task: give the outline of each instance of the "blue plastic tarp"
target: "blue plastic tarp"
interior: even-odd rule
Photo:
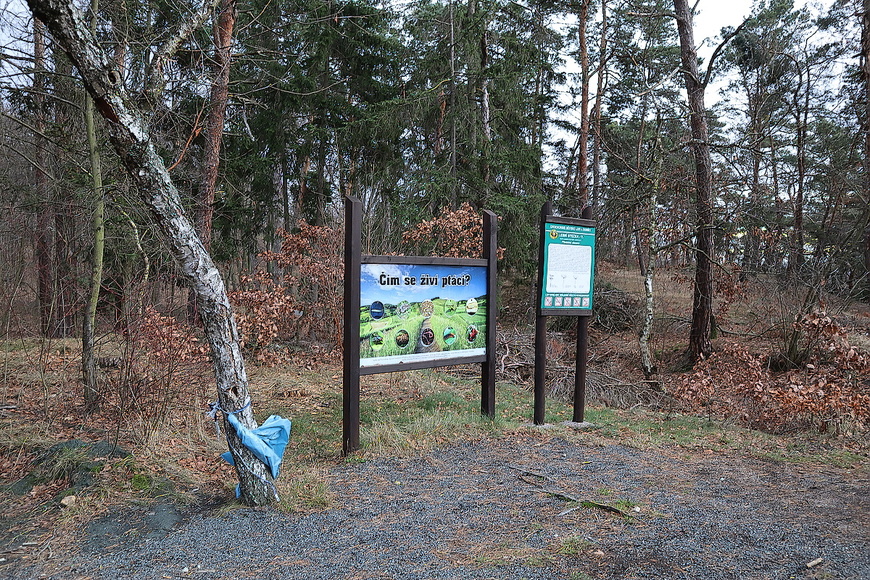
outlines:
[[[228,420],[235,430],[243,444],[249,449],[262,461],[269,467],[273,478],[277,478],[282,461],[284,451],[289,440],[292,425],[291,421],[276,415],[272,415],[258,428],[251,430],[242,425],[238,418],[233,414],[227,414]],[[221,455],[229,464],[234,465],[234,461],[229,451]]]

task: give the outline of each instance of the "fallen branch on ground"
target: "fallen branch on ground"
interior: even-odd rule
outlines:
[[[508,465],[509,468],[516,470],[520,472],[519,479],[531,485],[541,488],[541,491],[558,499],[575,503],[578,505],[560,513],[559,516],[563,516],[582,508],[594,508],[599,509],[616,514],[622,517],[629,517],[627,513],[613,506],[588,500],[581,499],[562,491],[543,487],[541,481],[554,483],[553,479],[546,475],[538,472],[532,471],[522,467],[512,465]]]

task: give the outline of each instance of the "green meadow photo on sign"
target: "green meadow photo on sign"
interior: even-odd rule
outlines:
[[[363,368],[419,361],[453,361],[480,356],[486,352],[487,295],[487,267],[474,266],[399,264],[393,263],[383,264],[372,263],[362,265],[360,279],[360,367]]]

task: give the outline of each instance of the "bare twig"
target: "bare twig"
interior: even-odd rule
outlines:
[[[558,514],[560,516],[564,516],[575,511],[585,508],[594,508],[616,514],[622,517],[629,517],[627,513],[613,506],[588,500],[573,500],[580,504],[568,509]]]
[[[544,474],[527,469],[523,467],[512,465],[508,465],[509,468],[516,470],[520,472],[519,478],[523,481],[529,484],[540,488],[542,492],[561,500],[576,503],[578,505],[562,512],[558,515],[563,516],[582,508],[594,508],[616,514],[622,517],[628,517],[628,514],[616,507],[589,500],[581,499],[566,492],[560,490],[544,487],[542,481],[551,483],[555,483],[552,478]]]
[[[160,77],[165,62],[173,56],[182,44],[192,33],[203,25],[208,18],[212,15],[220,0],[209,0],[202,5],[198,11],[182,21],[182,25],[177,29],[175,33],[157,52],[148,69],[148,85],[147,90],[155,100],[162,91],[164,83]]]

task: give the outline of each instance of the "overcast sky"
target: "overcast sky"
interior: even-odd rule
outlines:
[[[736,27],[751,13],[752,0],[729,0],[725,3],[721,0],[700,0],[694,20],[695,28],[695,40],[698,45],[699,54],[706,59],[718,43],[709,44],[705,39],[717,38],[722,27],[729,26]],[[805,2],[798,0],[794,3],[799,6]]]
[[[753,0],[700,0],[694,20],[695,28],[695,41],[700,45],[707,39],[717,39],[721,28],[726,26],[737,27],[751,12]],[[795,9],[808,5],[819,5],[826,7],[832,6],[835,0],[794,0]],[[699,46],[699,55],[706,59],[712,52],[718,42],[705,42],[703,46]]]

